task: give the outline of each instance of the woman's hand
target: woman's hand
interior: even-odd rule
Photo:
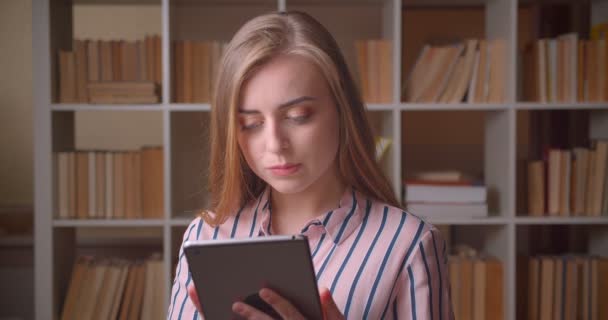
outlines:
[[[187,291],[188,295],[192,301],[199,313],[202,314],[202,310],[198,297],[196,290],[194,285],[190,285],[189,287],[188,285]]]
[[[270,289],[263,288],[259,293],[261,298],[276,310],[283,319],[294,320],[305,319],[303,315],[288,301]],[[340,320],[345,319],[341,312],[334,301],[330,291],[326,288],[321,288],[320,293],[320,297],[324,318],[324,320]],[[273,320],[270,316],[243,302],[235,302],[232,307],[232,311],[248,319],[255,320]],[[202,313],[197,293],[193,285],[188,287],[188,294],[199,312]]]
[[[259,291],[260,297],[274,309],[283,319],[292,320],[296,320],[305,319],[305,317],[288,301],[272,290],[265,288]],[[320,291],[320,295],[324,318],[326,320],[342,320],[344,317],[336,305],[331,295],[330,291],[326,288],[322,288]],[[253,307],[243,302],[235,302],[232,307],[232,311],[248,319],[255,320],[272,320],[271,317]]]
[[[341,320],[345,319],[344,315],[342,314],[340,310],[335,303],[331,294],[328,288],[322,287],[320,291],[320,298],[323,310],[324,320]]]

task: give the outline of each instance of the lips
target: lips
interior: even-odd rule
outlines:
[[[272,170],[275,169],[288,169],[299,165],[297,164],[285,164],[283,165],[278,165],[269,167],[267,168]]]
[[[268,168],[272,173],[273,174],[277,176],[287,176],[295,174],[299,169],[302,166],[299,164],[286,164],[282,165],[278,165],[274,166]]]

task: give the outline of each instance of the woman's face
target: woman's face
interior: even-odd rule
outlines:
[[[336,107],[333,101],[327,82],[316,66],[305,58],[297,56],[281,56],[272,60],[257,71],[245,84],[241,93],[241,103],[238,107],[237,121],[239,146],[249,166],[255,174],[280,193],[295,193],[314,188],[321,188],[333,179],[337,179],[336,156],[339,144],[339,121]]]

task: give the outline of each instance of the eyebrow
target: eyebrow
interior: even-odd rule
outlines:
[[[317,99],[315,97],[307,96],[303,96],[298,98],[279,104],[278,109],[283,109],[294,105],[305,101],[313,101]],[[244,114],[250,114],[261,113],[257,110],[244,110],[240,108],[239,108],[238,112]]]

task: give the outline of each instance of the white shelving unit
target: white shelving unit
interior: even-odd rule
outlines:
[[[161,103],[152,105],[107,105],[63,104],[55,102],[54,85],[57,77],[54,60],[57,50],[70,48],[73,35],[72,24],[72,3],[61,0],[33,0],[35,171],[35,311],[37,319],[54,319],[60,311],[78,243],[76,231],[82,228],[108,229],[143,228],[162,229],[160,245],[165,264],[164,277],[168,290],[182,234],[192,217],[190,213],[205,204],[205,194],[195,192],[204,188],[204,180],[192,177],[192,173],[205,168],[205,159],[202,155],[206,143],[200,139],[208,119],[210,105],[205,103],[189,104],[173,103],[171,97],[171,41],[185,39],[227,41],[242,23],[255,15],[274,10],[303,10],[313,15],[331,31],[342,48],[351,70],[355,67],[355,52],[352,44],[356,39],[383,38],[393,41],[393,103],[368,105],[373,125],[377,132],[392,139],[394,143],[382,165],[392,181],[396,193],[400,195],[403,165],[402,154],[409,152],[402,138],[405,121],[411,113],[456,111],[483,114],[483,175],[490,194],[491,217],[483,219],[442,219],[429,222],[454,226],[453,236],[459,241],[470,244],[499,258],[504,264],[504,292],[505,320],[516,319],[516,260],[519,230],[538,225],[593,225],[588,252],[608,254],[608,218],[540,218],[520,217],[516,209],[517,113],[534,110],[587,109],[597,112],[590,131],[608,137],[608,103],[556,104],[521,103],[517,101],[517,17],[518,0],[457,0],[411,1],[411,6],[482,6],[485,11],[485,38],[490,39],[503,38],[507,45],[506,101],[501,104],[415,104],[400,102],[402,43],[402,0],[355,0],[351,1],[287,0],[131,0],[126,2],[137,5],[158,5],[161,10],[163,90]],[[52,152],[73,149],[75,144],[75,113],[90,112],[157,112],[162,116],[162,141],[164,149],[164,218],[155,220],[57,220],[53,211]],[[78,4],[116,4],[125,2],[116,0],[74,0]],[[165,303],[170,299],[167,289]],[[428,127],[430,131],[442,128]]]

